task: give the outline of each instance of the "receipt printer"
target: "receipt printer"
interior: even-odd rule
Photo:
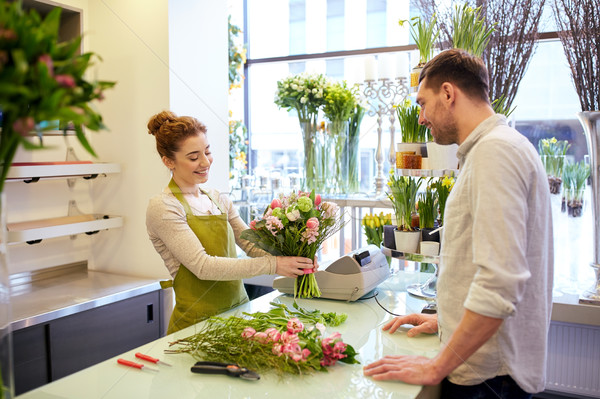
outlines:
[[[334,261],[323,270],[319,270],[314,274],[323,298],[351,301],[355,301],[368,293],[389,277],[390,273],[389,265],[385,256],[377,246],[371,245],[351,252]],[[273,282],[273,288],[288,294],[293,294],[295,278],[285,277],[278,277]]]

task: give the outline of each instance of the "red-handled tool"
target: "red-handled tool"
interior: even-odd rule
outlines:
[[[130,367],[137,368],[141,370],[146,369],[146,370],[158,372],[160,370],[149,367],[148,367],[142,364],[120,358],[116,361],[120,364],[123,365]]]
[[[150,362],[157,364],[159,363],[164,365],[167,366],[171,366],[171,364],[165,362],[158,359],[159,358],[154,358],[152,357],[138,352],[138,353],[135,354],[135,357]]]

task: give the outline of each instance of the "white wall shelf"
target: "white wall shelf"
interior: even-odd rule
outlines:
[[[6,182],[14,181],[35,182],[41,179],[61,179],[77,177],[82,177],[88,179],[101,175],[105,175],[115,173],[120,173],[121,169],[120,164],[112,163],[94,163],[83,161],[75,161],[73,162],[43,162],[19,163],[12,165],[8,172],[7,178]]]
[[[7,224],[8,232],[8,244],[26,243],[33,244],[38,243],[44,239],[68,236],[85,233],[89,235],[96,233],[101,230],[123,227],[123,218],[120,216],[112,216],[97,214],[88,214],[86,215],[69,216],[60,218],[48,219],[27,222]]]

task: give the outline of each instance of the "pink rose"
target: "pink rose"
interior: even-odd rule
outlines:
[[[319,220],[315,217],[310,217],[312,218],[308,219],[306,225],[307,229],[312,230],[317,230],[319,227]]]
[[[320,194],[316,194],[315,197],[314,204],[317,208],[320,204],[322,200]]]
[[[273,199],[271,203],[271,209],[280,208],[282,207],[281,201],[280,200],[276,198],[277,199]]]

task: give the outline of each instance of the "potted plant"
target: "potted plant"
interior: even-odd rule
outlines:
[[[538,148],[540,156],[548,177],[549,186],[551,194],[558,194],[561,190],[563,171],[566,153],[570,145],[567,140],[557,140],[553,137],[550,139],[541,139],[538,143]]]
[[[462,49],[481,58],[488,44],[495,29],[491,27],[486,26],[485,18],[481,16],[481,6],[473,9],[468,3],[464,3],[462,6],[456,5],[451,19],[452,35],[452,47]]]
[[[581,217],[583,209],[583,199],[585,192],[587,181],[590,174],[590,167],[583,161],[576,163],[567,163],[564,168],[563,180],[564,180],[566,196],[566,203],[568,211],[568,215],[574,217]]]
[[[393,210],[394,210],[397,222],[397,228],[394,233],[395,237],[396,250],[401,252],[416,253],[420,240],[420,232],[418,228],[412,226],[413,215],[416,211],[417,194],[424,178],[418,178],[407,176],[399,176],[398,178],[392,170],[390,174],[390,179],[388,183],[389,189],[388,197],[391,201]]]
[[[454,177],[449,176],[445,176],[442,178],[440,178],[430,185],[435,188],[438,205],[439,216],[438,217],[438,226],[444,226],[444,218],[446,203],[449,195],[453,187],[455,181]],[[440,242],[442,236],[440,234]]]
[[[403,102],[395,107],[398,120],[401,132],[401,143],[397,143],[396,162],[396,167],[400,169],[419,169],[424,168],[422,164],[422,157],[426,152],[423,148],[426,142],[431,141],[431,136],[428,129],[423,125],[419,125],[420,106],[412,104],[411,100],[407,99]]]
[[[421,232],[421,241],[435,241],[439,242],[439,233],[429,234],[435,229],[435,225],[438,214],[438,209],[439,203],[436,197],[436,191],[434,186],[429,185],[424,192],[421,192],[418,197],[417,207],[417,211],[419,215],[419,225]]]
[[[411,36],[415,43],[419,51],[419,61],[418,63],[411,72],[411,82],[410,86],[414,88],[418,87],[418,82],[420,71],[428,61],[432,58],[436,42],[439,36],[439,31],[437,28],[437,19],[435,14],[428,23],[420,17],[414,17],[409,20],[400,20],[399,22],[400,26],[404,26],[405,23],[408,23]]]
[[[6,260],[6,214],[3,187],[16,152],[21,146],[27,150],[43,148],[43,135],[46,130],[55,129],[74,131],[78,140],[87,151],[96,156],[84,133],[84,126],[89,130],[97,131],[104,128],[101,115],[89,104],[94,100],[101,100],[105,89],[112,87],[116,83],[87,80],[85,75],[95,56],[92,52],[80,54],[82,40],[79,36],[69,41],[59,41],[61,8],[55,7],[43,19],[35,10],[23,11],[21,1],[0,1],[0,286],[9,287],[8,282],[3,280],[8,277]],[[11,361],[10,295],[4,295],[0,302],[0,346],[6,349],[0,352],[0,397],[13,397]],[[30,141],[32,133],[39,137],[39,145]]]

